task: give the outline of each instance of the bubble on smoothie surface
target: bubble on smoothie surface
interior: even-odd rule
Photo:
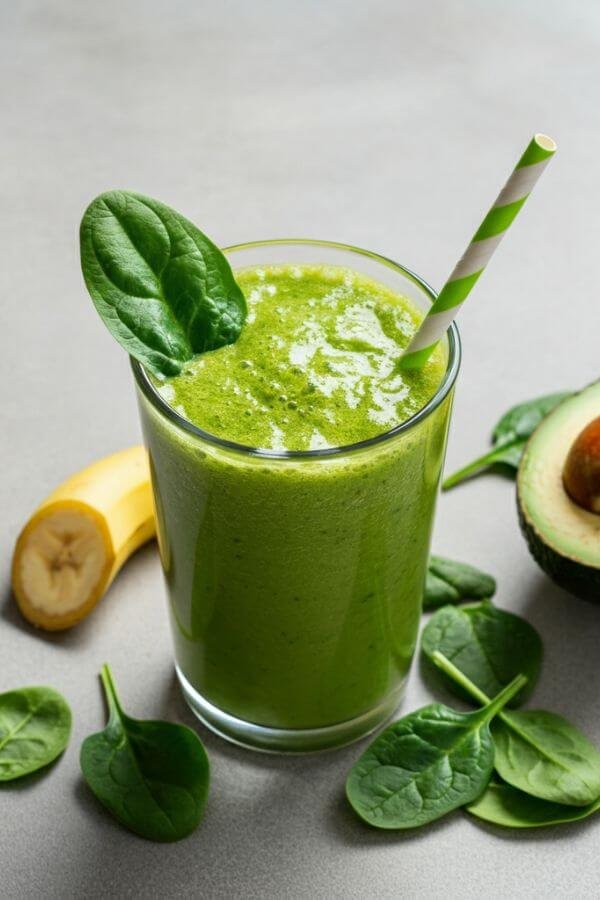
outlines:
[[[410,301],[381,284],[345,268],[304,265],[292,265],[240,270],[235,274],[248,302],[248,318],[237,343],[195,357],[181,374],[157,386],[165,400],[195,425],[221,438],[264,449],[304,450],[340,446],[371,438],[396,426],[418,411],[435,393],[445,372],[445,350],[439,347],[422,370],[401,373],[396,364],[423,316]]]

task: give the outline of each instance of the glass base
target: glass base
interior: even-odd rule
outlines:
[[[389,720],[404,696],[405,680],[400,686],[385,702],[356,718],[326,727],[311,729],[283,729],[271,728],[243,720],[229,714],[212,704],[194,689],[177,665],[176,672],[186,701],[200,721],[216,734],[232,743],[246,748],[268,753],[301,754],[338,748],[354,742],[366,736]]]

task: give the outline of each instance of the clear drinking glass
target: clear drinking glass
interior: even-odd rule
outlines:
[[[283,752],[305,752],[342,745],[364,736],[389,718],[400,702],[416,643],[433,517],[460,354],[458,331],[452,324],[445,339],[447,370],[435,396],[415,416],[376,438],[340,448],[297,452],[265,450],[240,445],[208,434],[185,420],[161,398],[141,365],[133,360],[142,424],[150,458],[161,558],[166,580],[178,678],[189,706],[209,728],[231,741],[258,749]],[[383,283],[425,310],[436,296],[424,281],[401,265],[373,253],[337,243],[290,239],[237,245],[224,250],[234,270],[261,265],[304,263],[347,267]]]

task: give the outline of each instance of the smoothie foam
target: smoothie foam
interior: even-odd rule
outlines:
[[[396,363],[423,317],[413,304],[381,284],[343,267],[285,266],[241,270],[235,274],[248,302],[248,318],[237,343],[197,357],[180,375],[159,388],[164,398],[187,420],[212,434],[249,446],[274,449],[302,450],[349,445],[387,431],[417,412],[434,394],[446,369],[443,350],[439,347],[423,369],[402,374]]]

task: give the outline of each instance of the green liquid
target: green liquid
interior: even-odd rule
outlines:
[[[186,419],[212,434],[249,446],[274,449],[305,450],[348,445],[385,432],[417,412],[434,394],[442,378],[445,366],[442,349],[438,349],[422,370],[400,373],[396,363],[422,318],[412,303],[384,286],[344,268],[308,266],[283,266],[235,273],[248,301],[248,320],[236,344],[197,357],[180,376],[172,379],[160,389],[165,399]]]
[[[140,393],[142,420],[151,460],[162,559],[168,586],[177,664],[190,685],[211,704],[240,719],[280,729],[313,729],[349,721],[379,708],[390,710],[399,697],[414,653],[436,493],[443,457],[451,397],[409,431],[370,447],[323,458],[269,459],[219,447],[178,427]],[[238,343],[198,358],[181,375],[158,386],[162,394],[182,416],[212,434],[250,446],[294,450],[344,445],[382,434],[421,408],[433,396],[445,372],[445,350],[439,349],[423,371],[400,376],[396,364],[422,316],[409,302],[381,285],[345,269],[286,266],[235,273],[248,299],[249,317]]]

